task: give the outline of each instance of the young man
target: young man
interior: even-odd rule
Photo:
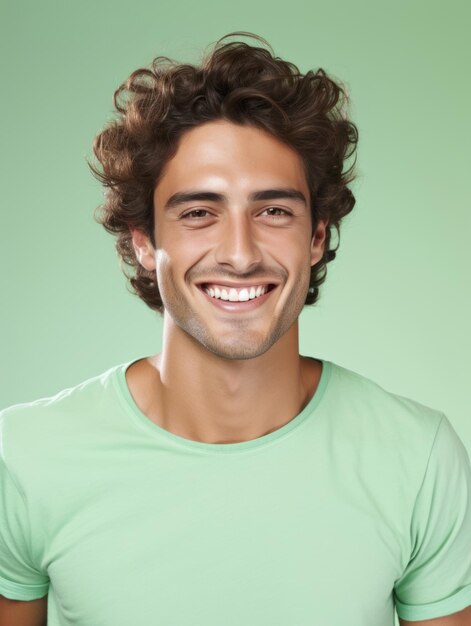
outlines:
[[[97,137],[94,150],[102,169],[93,169],[108,189],[99,220],[116,235],[119,254],[136,271],[128,278],[137,294],[152,308],[163,313],[163,352],[121,365],[52,397],[8,408],[2,412],[2,503],[0,526],[0,625],[37,626],[47,618],[48,626],[210,625],[259,626],[393,626],[396,607],[401,624],[471,625],[471,473],[469,457],[445,414],[387,391],[370,380],[331,361],[299,355],[297,319],[304,305],[316,302],[328,262],[336,256],[330,248],[330,232],[353,207],[350,171],[341,167],[356,145],[356,128],[343,114],[344,91],[321,70],[301,75],[294,66],[255,46],[237,42],[217,46],[200,67],[155,61],[151,70],[136,70],[114,99],[121,116]]]

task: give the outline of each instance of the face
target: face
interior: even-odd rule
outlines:
[[[164,318],[207,350],[225,359],[250,359],[265,353],[297,322],[308,292],[311,267],[322,257],[326,226],[322,221],[312,237],[309,191],[300,156],[292,149],[263,130],[216,120],[199,126],[183,134],[175,155],[167,164],[154,192],[155,232],[156,250],[142,232],[133,231],[133,244],[139,262],[148,270],[155,270],[164,307]]]

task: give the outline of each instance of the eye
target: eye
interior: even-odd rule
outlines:
[[[209,216],[210,215],[208,211],[204,209],[194,209],[186,213],[182,214],[181,218],[183,219],[190,218],[205,218]]]
[[[282,208],[278,207],[268,207],[262,212],[262,216],[265,212],[268,216],[273,217],[279,217],[290,216],[291,214],[290,212]]]

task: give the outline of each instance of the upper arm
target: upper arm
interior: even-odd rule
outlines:
[[[469,457],[461,441],[444,414],[438,428],[415,502],[410,524],[411,550],[408,563],[394,585],[394,594],[397,613],[403,624],[426,624],[432,626],[455,624],[462,626],[471,626],[469,614],[463,613],[463,608],[471,605],[471,467]]]
[[[460,611],[445,616],[423,621],[410,621],[399,618],[399,622],[401,626],[471,626],[471,605]]]
[[[37,613],[37,607],[45,604],[49,586],[49,577],[40,560],[41,546],[36,539],[39,522],[35,519],[28,507],[28,500],[15,473],[6,464],[5,456],[8,448],[5,433],[5,419],[0,415],[0,440],[2,444],[0,458],[0,579],[1,613],[0,626],[7,625],[11,626],[23,623],[12,618],[8,619],[3,615],[10,615],[11,611],[15,611],[15,615]],[[20,452],[17,456],[25,456]]]
[[[10,626],[13,624],[16,626],[46,626],[47,616],[47,596],[36,600],[26,601],[11,600],[3,596],[0,596],[0,626]]]

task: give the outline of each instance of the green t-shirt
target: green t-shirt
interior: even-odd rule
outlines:
[[[370,379],[325,359],[316,394],[305,408],[286,425],[264,436],[240,443],[214,444],[192,441],[169,432],[148,419],[137,407],[126,384],[125,373],[129,361],[54,396],[9,407],[0,413],[2,432],[0,523],[0,594],[12,599],[29,600],[48,595],[48,626],[346,626],[393,626],[396,613],[406,620],[428,619],[452,613],[471,605],[471,472],[469,455],[444,413],[385,390]]]

